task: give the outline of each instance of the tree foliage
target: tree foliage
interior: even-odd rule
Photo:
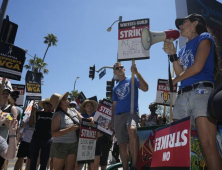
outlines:
[[[47,43],[47,48],[44,55],[43,60],[44,61],[49,48],[49,47],[53,46],[57,46],[58,39],[57,38],[54,34],[50,33],[52,34],[49,34],[43,38],[45,39],[44,42],[46,45]]]
[[[71,90],[73,91],[69,92],[69,97],[72,99],[70,100],[75,100],[78,96],[80,93],[79,94],[78,90]]]
[[[36,57],[36,58],[28,60],[28,64],[23,66],[28,70],[35,71],[33,72],[38,72],[40,73],[42,78],[44,78],[43,74],[48,74],[49,72],[50,71],[46,68],[48,64],[43,61],[44,60],[38,57]],[[40,71],[37,70],[44,70],[39,72]]]

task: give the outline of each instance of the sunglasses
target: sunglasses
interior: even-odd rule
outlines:
[[[115,67],[115,70],[119,70],[124,68],[124,66],[118,66],[120,67]]]

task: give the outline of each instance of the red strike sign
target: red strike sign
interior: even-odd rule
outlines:
[[[172,125],[157,131],[155,137],[154,146],[153,157],[151,165],[151,170],[152,170],[152,168],[162,167],[164,170],[164,166],[165,168],[174,167],[190,167],[190,119],[186,118],[178,123],[177,122],[170,124]]]
[[[82,138],[89,139],[96,139],[97,135],[97,131],[92,129],[87,128],[89,127],[86,128],[82,127],[81,129],[81,133],[80,137]]]
[[[111,107],[107,107],[107,106],[101,104],[98,109],[98,111],[105,114],[105,115],[112,116],[112,112]]]

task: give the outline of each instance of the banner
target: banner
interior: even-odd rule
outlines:
[[[139,156],[137,166],[138,170],[147,169],[149,169],[151,165],[153,153],[155,137],[155,133],[156,133],[155,129],[161,126],[150,126],[148,127],[141,127],[137,128],[137,132],[139,140]]]
[[[17,106],[23,106],[24,97],[25,91],[25,85],[16,84],[12,84],[13,91],[18,91],[19,93],[19,98],[17,98],[16,103]]]
[[[24,63],[25,61],[25,50],[22,49],[11,44],[3,43],[5,42],[0,42],[0,76],[3,77],[9,78],[11,79],[20,81]]]
[[[34,72],[30,71],[27,71],[26,78],[26,100],[41,100],[41,74],[39,73]]]
[[[98,123],[98,125],[97,129],[103,133],[104,134],[110,136],[113,134],[113,130],[112,132],[109,128],[111,122],[112,114],[112,102],[108,100],[104,99],[103,99],[101,103],[100,103],[98,108],[94,116],[94,120]]]
[[[118,31],[118,60],[120,61],[129,60],[136,59],[134,60],[143,59],[149,59],[150,53],[149,55],[149,50],[145,50],[142,45],[141,40],[141,36],[142,30],[145,26],[146,27],[149,29],[149,19],[147,18],[145,19],[135,20],[123,22],[119,22]]]
[[[205,169],[207,170],[207,166],[205,158],[203,154],[202,147],[201,149],[200,141],[198,137],[197,131],[196,130],[192,130],[191,133],[191,151],[190,155],[191,163],[191,170],[202,170],[200,169],[205,170]]]
[[[86,98],[83,92],[80,92],[79,96],[77,97],[76,101],[78,105],[82,104]]]
[[[191,128],[190,117],[188,117],[172,123],[159,129],[156,129],[155,140],[153,155],[153,157],[151,165],[151,170],[161,169],[162,170],[177,169],[190,170],[190,130]]]
[[[170,106],[170,97],[172,97],[173,97],[173,101],[172,105],[174,105],[176,100],[177,92],[177,85],[174,85],[173,87],[173,91],[172,96],[171,96],[170,92],[170,88],[168,84],[169,84],[167,79],[158,79],[157,86],[156,103],[160,105],[163,105]]]
[[[213,31],[214,35],[217,38],[218,42],[218,46],[219,44],[222,48],[222,10],[222,3],[218,2],[219,1],[205,0],[187,0],[187,4],[188,14],[197,13],[203,15],[209,28]]]
[[[97,133],[97,124],[96,122],[93,124],[90,123],[89,120],[83,118],[82,121],[80,130],[78,146],[77,159],[78,164],[81,164],[94,162],[96,145]]]
[[[217,37],[218,41],[218,45],[220,45],[221,47],[222,41],[222,14],[221,10],[222,8],[222,4],[219,2],[215,0],[175,0],[176,8],[176,17],[179,18],[183,18],[193,13],[201,14],[205,19],[208,26],[213,32],[215,37]],[[183,37],[180,37],[179,40],[179,48],[181,48],[184,46],[185,46],[187,39]]]

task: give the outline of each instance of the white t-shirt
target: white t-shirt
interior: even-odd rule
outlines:
[[[24,130],[24,132],[23,141],[24,141],[28,143],[30,143],[31,142],[33,133],[35,128],[33,127],[29,127],[31,126],[27,125]],[[31,117],[29,117],[27,118],[25,123],[30,120],[28,119]]]

